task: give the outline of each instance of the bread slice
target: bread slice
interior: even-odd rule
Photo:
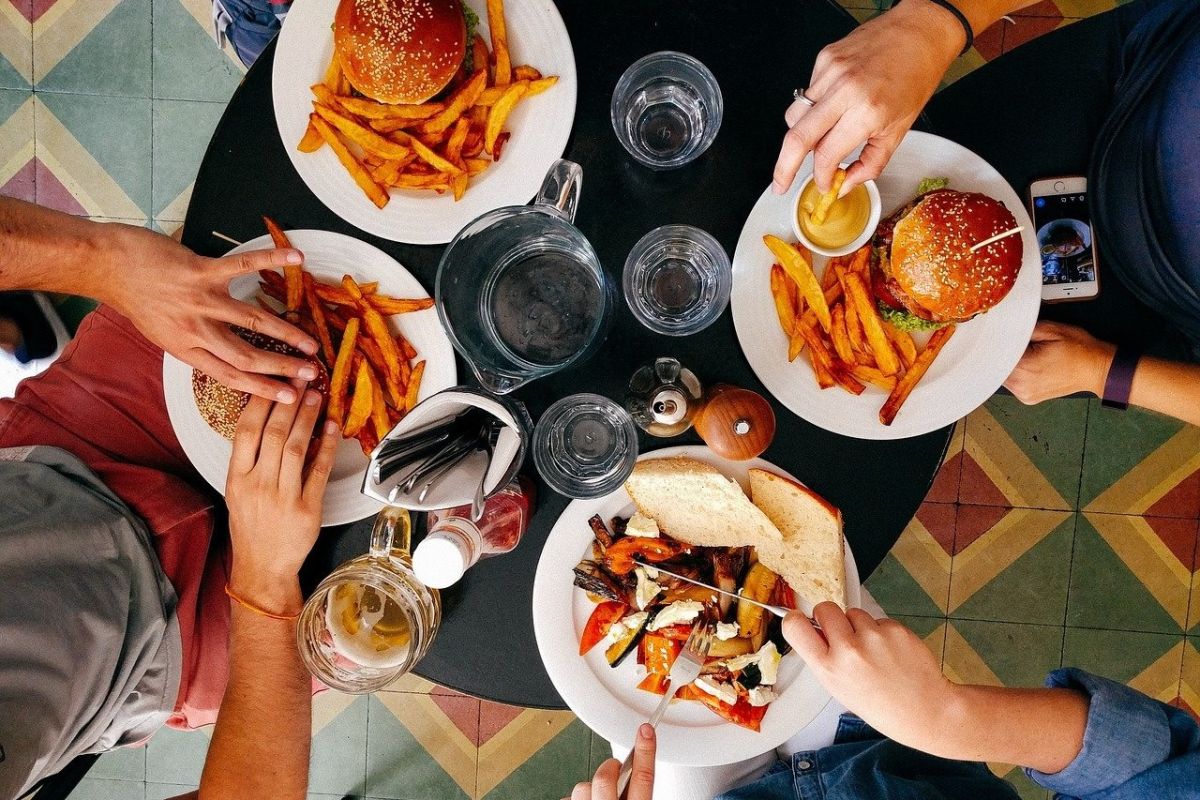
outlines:
[[[705,462],[685,457],[640,460],[624,485],[640,513],[655,520],[662,531],[674,539],[698,546],[725,547],[781,542],[783,537],[766,515],[750,501],[739,485]]]
[[[846,585],[842,520],[839,510],[810,490],[790,480],[761,469],[750,469],[751,498],[782,534],[782,541],[765,542],[757,548],[758,557],[763,564],[784,578],[797,595],[798,601],[816,604],[829,599],[844,608],[846,604]]]

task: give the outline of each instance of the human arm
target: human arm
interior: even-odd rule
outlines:
[[[623,800],[652,800],[654,784],[654,774],[656,743],[655,730],[648,724],[644,723],[639,727],[634,746],[632,766],[628,788]],[[615,759],[608,759],[598,768],[591,782],[578,783],[567,800],[618,800],[617,787],[621,763]]]
[[[788,127],[774,171],[773,186],[777,193],[787,192],[808,152],[813,151],[816,183],[823,191],[827,189],[839,164],[858,146],[867,143],[857,161],[848,170],[843,193],[859,183],[878,176],[967,41],[962,25],[951,12],[928,0],[905,0],[821,50],[804,93],[816,105],[810,106],[797,99],[786,111],[785,120]],[[978,34],[1007,14],[1032,3],[1036,0],[952,0]]]
[[[1025,404],[1036,404],[1048,399],[1084,392],[1103,397],[1105,383],[1116,349],[1114,345],[1098,340],[1080,328],[1055,322],[1042,321],[1035,327],[1028,349],[1004,385]],[[1180,363],[1143,355],[1138,363],[1131,386],[1130,404],[1165,414],[1193,424],[1200,424],[1200,365]]]
[[[262,332],[313,355],[318,344],[305,333],[265,310],[230,298],[227,285],[234,277],[302,261],[302,255],[296,250],[266,250],[218,259],[202,258],[170,238],[143,228],[116,223],[98,223],[13,199],[0,197],[0,290],[19,289],[79,294],[97,299],[128,317],[145,337],[165,351],[234,388],[289,403],[297,397],[293,387],[265,376],[311,379],[317,377],[303,360],[260,350],[234,335],[230,324]]]
[[[297,650],[295,617],[303,605],[297,573],[320,531],[322,499],[339,438],[336,424],[326,421],[315,458],[305,472],[305,454],[321,407],[318,393],[307,391],[299,404],[284,405],[253,398],[247,405],[237,428],[226,491],[233,559],[229,590],[244,602],[285,619],[274,619],[231,600],[230,672],[197,795],[202,800],[266,797],[301,800],[306,796],[311,738],[311,681]]]

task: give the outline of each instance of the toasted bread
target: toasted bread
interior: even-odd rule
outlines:
[[[670,537],[689,544],[712,547],[729,547],[782,541],[782,535],[763,512],[752,503],[738,484],[707,463],[685,457],[640,460],[624,486],[640,512],[656,521],[661,529]]]
[[[782,542],[765,542],[757,547],[759,561],[786,580],[800,600],[815,604],[828,600],[846,607],[846,584],[841,513],[836,508],[810,490],[790,480],[761,469],[750,469],[751,496],[754,503],[783,535]]]

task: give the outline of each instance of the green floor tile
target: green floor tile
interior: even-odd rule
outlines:
[[[240,83],[242,73],[237,64],[218,48],[208,27],[203,25],[184,8],[178,0],[153,0],[153,97],[159,98],[226,102]],[[268,115],[267,124],[274,124],[273,115]]]
[[[580,721],[576,720],[517,769],[507,778],[485,796],[484,800],[556,800],[568,796],[576,783],[590,779],[591,731]]]
[[[144,782],[117,780],[109,780],[89,777],[85,777],[69,795],[70,800],[145,800],[145,786]]]
[[[22,106],[31,98],[33,93],[29,90],[0,88],[0,124],[4,124],[18,108]],[[34,135],[31,127],[28,131],[13,131],[14,134],[26,133],[30,138]]]
[[[153,100],[153,174],[152,203],[155,217],[161,217],[165,213],[172,219],[182,220],[187,207],[186,198],[179,198],[193,184],[209,142],[226,105],[221,103],[169,100]]]
[[[48,52],[34,43],[34,66],[37,90],[41,92],[65,92],[147,98],[150,94],[151,78],[150,44],[151,38],[150,0],[122,0],[68,53],[55,63],[48,63]]]
[[[197,785],[185,785],[154,783],[148,782],[146,785],[146,800],[170,800],[198,789]]]
[[[309,790],[315,793],[361,795],[365,793],[367,741],[368,697],[359,697],[319,731],[313,739],[309,783]]]
[[[429,755],[417,740],[377,698],[369,697],[366,774],[366,796],[399,800],[464,800],[469,797],[448,773]]]
[[[146,779],[146,747],[125,747],[115,749],[104,754],[97,760],[88,773],[88,777],[121,780],[142,782]]]
[[[945,671],[957,673],[964,682],[973,683],[983,680],[969,669],[976,657],[984,663],[989,671],[1005,686],[1024,687],[1041,686],[1047,673],[1060,666],[1063,631],[1061,627],[951,619],[949,624],[958,636],[948,632],[945,660]],[[964,642],[973,652],[964,652]]]
[[[151,738],[146,750],[146,780],[150,782],[183,785],[198,785],[210,742],[209,736],[200,731],[180,731],[164,727]]]
[[[1184,423],[1156,413],[1133,408],[1121,411],[1101,407],[1098,401],[1092,400],[1089,413],[1079,501],[1080,507],[1086,507],[1117,481],[1136,479],[1128,474],[1150,455],[1184,428]],[[1127,508],[1095,508],[1101,511],[1127,512]],[[1144,482],[1149,486],[1158,476],[1147,476]],[[1195,517],[1194,513],[1172,515]]]
[[[1076,667],[1119,682],[1129,683],[1154,665],[1184,639],[1183,635],[1176,636],[1154,633],[1067,628],[1063,656],[1063,666]],[[1177,672],[1182,668],[1181,662],[1173,667]]]
[[[591,736],[590,753],[588,769],[589,773],[594,775],[595,772],[603,762],[613,757],[612,749],[610,743],[601,736],[592,731]]]
[[[12,64],[4,55],[0,55],[0,88],[13,89],[27,89],[30,85],[23,75],[31,74],[32,66],[32,44],[30,43],[27,49],[20,49],[19,54],[14,54],[14,58],[24,62],[18,65]]]
[[[929,617],[942,615],[942,609],[938,603],[944,603],[949,586],[949,577],[947,573],[944,587],[939,580],[935,588],[939,595],[936,602],[921,585],[913,577],[894,555],[888,554],[868,579],[864,585],[888,615],[904,614]]]
[[[1016,789],[1022,800],[1049,800],[1051,793],[1034,782],[1019,768],[1014,768],[1005,775],[1004,779]]]
[[[1143,542],[1145,521],[1141,518],[1110,515],[1080,515],[1073,558],[1067,620],[1068,626],[1169,633],[1180,632],[1187,613],[1189,587],[1163,568],[1159,553]],[[1155,522],[1164,529],[1184,524],[1195,538],[1195,522],[1182,520],[1163,520]],[[1129,561],[1125,561],[1097,529],[1096,525],[1102,525]]]
[[[1022,403],[1014,397],[996,394],[986,404],[986,408],[1021,450],[1053,486],[1065,501],[1067,510],[1076,508],[1082,465],[1088,407],[1087,399],[1058,399],[1031,406]],[[964,493],[963,502],[972,502]]]

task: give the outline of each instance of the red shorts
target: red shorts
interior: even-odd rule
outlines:
[[[228,676],[229,603],[224,594],[230,563],[224,502],[191,466],[174,435],[164,401],[162,377],[163,353],[114,310],[103,306],[83,320],[77,335],[48,371],[19,385],[15,399],[0,399],[0,447],[39,445],[58,447],[77,456],[148,525],[164,572],[177,592],[183,661],[180,688],[170,726],[187,728],[214,723]]]

